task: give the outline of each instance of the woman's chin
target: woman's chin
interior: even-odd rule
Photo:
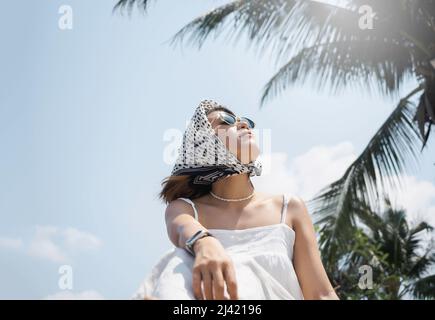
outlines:
[[[254,161],[258,158],[259,154],[259,152],[257,151],[251,151],[251,155],[247,150],[246,156],[242,157],[243,156],[238,157],[238,160],[243,164],[248,164]]]

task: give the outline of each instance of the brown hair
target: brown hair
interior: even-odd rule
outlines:
[[[166,204],[180,197],[184,197],[188,198],[193,199],[200,197],[208,193],[211,189],[211,185],[196,185],[192,183],[194,177],[187,175],[183,175],[175,176],[171,175],[163,179],[162,184],[162,189],[159,194],[159,198],[161,198]],[[207,115],[215,111],[224,111],[229,113],[235,116],[235,113],[223,106],[219,106],[208,110],[206,114]]]

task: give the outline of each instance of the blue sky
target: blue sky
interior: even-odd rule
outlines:
[[[163,153],[168,143],[163,140],[163,134],[172,128],[182,130],[201,99],[213,99],[253,118],[260,128],[271,128],[274,175],[252,179],[258,188],[274,192],[294,192],[306,197],[341,173],[362,149],[395,106],[396,101],[367,96],[364,92],[353,89],[336,96],[316,92],[309,84],[291,88],[260,110],[258,104],[262,87],[277,70],[269,56],[259,57],[247,49],[243,41],[235,46],[222,38],[207,42],[201,50],[188,46],[177,50],[163,43],[190,20],[225,1],[152,1],[147,16],[137,12],[130,17],[111,13],[115,1],[55,0],[18,0],[5,2],[0,13],[0,146],[1,150],[0,165],[0,298],[44,298],[63,294],[58,286],[60,265],[71,265],[75,279],[71,297],[83,296],[126,299],[130,297],[156,261],[170,246],[164,223],[164,205],[157,198],[161,180],[170,173],[172,166],[163,162]],[[400,197],[408,209],[421,215],[435,216],[435,155],[432,139],[422,156],[420,169],[412,172],[407,179],[410,185],[409,192]],[[65,4],[73,9],[73,30],[58,29],[59,7]],[[410,91],[415,83],[409,82],[403,92]]]

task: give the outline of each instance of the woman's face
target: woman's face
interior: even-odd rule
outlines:
[[[214,111],[209,113],[207,117],[215,132],[230,152],[237,156],[238,159],[241,163],[246,164],[256,159],[259,154],[259,148],[255,138],[254,133],[245,122],[238,121],[232,125],[227,124],[220,119],[219,113],[226,111]]]

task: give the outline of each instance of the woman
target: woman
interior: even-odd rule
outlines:
[[[211,100],[202,100],[184,134],[178,158],[171,175],[164,182],[160,196],[167,204],[165,215],[168,236],[175,247],[165,254],[155,266],[133,297],[135,299],[307,299],[338,299],[329,281],[321,261],[316,241],[314,228],[303,200],[297,196],[263,194],[255,190],[249,177],[261,174],[261,165],[257,160],[259,149],[253,133],[254,122],[246,117],[239,118],[229,109]]]

